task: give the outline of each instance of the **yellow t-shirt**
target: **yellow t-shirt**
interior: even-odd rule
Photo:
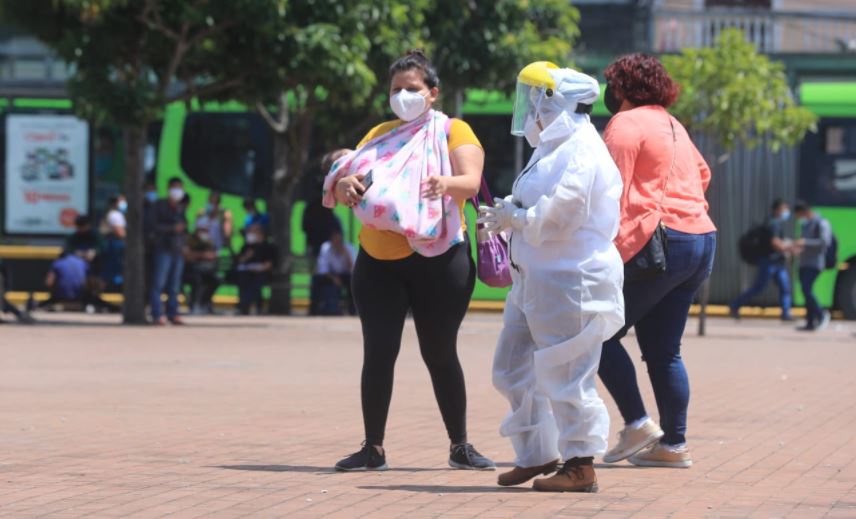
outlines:
[[[381,260],[396,260],[405,258],[414,253],[404,235],[391,231],[383,231],[362,227],[359,236],[360,246],[373,258]],[[473,144],[483,148],[480,142],[469,125],[465,121],[453,118],[449,128],[449,136],[448,147],[450,153],[462,145]],[[402,124],[401,119],[380,124],[369,131],[358,144],[357,149],[369,141],[390,131]],[[463,215],[463,209],[465,201],[459,203],[461,214],[462,224],[466,230]]]

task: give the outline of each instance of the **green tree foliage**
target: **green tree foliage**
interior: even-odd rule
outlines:
[[[385,91],[385,69],[401,49],[419,44],[417,27],[421,25],[426,1],[304,0],[300,2],[274,2],[270,0],[255,0],[275,8],[254,24],[253,30],[221,40],[217,49],[220,66],[218,73],[223,79],[246,75],[252,78],[239,91],[223,97],[240,101],[257,109],[271,127],[274,135],[274,167],[271,196],[267,200],[274,240],[281,252],[279,264],[275,267],[270,306],[271,313],[284,314],[290,312],[290,283],[292,268],[290,221],[293,201],[310,159],[310,147],[314,139],[351,146],[383,106],[381,92]]]
[[[0,0],[0,6],[8,18],[55,49],[76,71],[69,84],[76,111],[89,119],[126,127],[129,216],[129,257],[142,256],[135,244],[142,234],[139,217],[143,143],[146,124],[160,117],[166,105],[174,101],[237,100],[257,109],[274,131],[274,171],[268,204],[275,242],[284,253],[275,269],[271,310],[276,313],[290,312],[290,274],[292,269],[290,225],[291,206],[310,159],[310,145],[314,138],[332,146],[351,146],[387,109],[387,67],[408,48],[424,47],[436,60],[446,98],[456,105],[464,88],[504,89],[513,85],[517,71],[528,62],[546,58],[566,65],[577,30],[578,13],[567,0],[499,0],[491,3],[466,0],[29,0]],[[128,299],[142,300],[141,268],[126,269],[126,322],[142,321],[142,303],[127,310]]]
[[[51,47],[75,71],[68,84],[76,113],[92,121],[123,127],[125,143],[125,192],[128,202],[128,231],[124,277],[124,319],[126,323],[138,324],[145,321],[144,305],[142,218],[143,149],[147,124],[160,117],[168,103],[230,95],[249,78],[250,70],[227,77],[211,67],[218,64],[218,39],[252,32],[254,22],[267,15],[266,5],[255,0],[201,0],[191,1],[163,0],[0,0],[0,5],[5,19],[37,37]]]
[[[517,71],[530,61],[547,58],[566,63],[577,31],[578,12],[565,0],[502,0],[498,2],[479,2],[456,0],[384,0],[369,2],[358,0],[307,0],[283,7],[284,20],[269,19],[259,22],[253,33],[225,41],[222,53],[226,78],[253,70],[253,83],[237,95],[239,100],[257,108],[275,132],[273,195],[268,203],[276,242],[285,251],[291,242],[289,221],[295,192],[310,161],[309,151],[311,138],[319,138],[332,146],[351,146],[387,108],[387,67],[409,47],[424,47],[435,60],[441,79],[441,89],[451,108],[465,87],[504,88],[513,85]],[[285,253],[276,271],[270,309],[276,313],[288,313],[291,258]]]
[[[495,90],[508,90],[514,86],[517,71],[530,62],[540,60],[554,61],[561,66],[568,65],[573,43],[578,35],[579,11],[566,0],[501,0],[493,2],[481,2],[461,0],[434,0],[426,12],[426,22],[424,26],[424,37],[441,79],[446,101],[445,106],[450,113],[457,114],[460,108],[460,95],[466,88],[481,88]]]
[[[769,136],[769,145],[774,149],[799,142],[807,131],[815,129],[816,117],[807,110],[796,105],[789,87],[782,63],[770,60],[767,56],[758,53],[753,45],[747,41],[742,31],[731,29],[722,32],[713,48],[683,49],[682,54],[662,57],[665,67],[682,88],[680,98],[670,110],[690,129],[697,130],[714,137],[725,150],[731,150],[737,142],[742,142],[753,148],[764,136]]]

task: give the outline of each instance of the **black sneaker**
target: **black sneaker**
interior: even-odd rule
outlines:
[[[339,461],[335,466],[336,471],[350,472],[351,471],[384,471],[388,469],[385,459],[385,449],[383,454],[379,453],[375,447],[363,442],[363,448],[359,451]]]
[[[450,449],[449,465],[454,468],[465,470],[495,470],[496,466],[494,462],[480,454],[470,443],[463,443],[461,444],[453,445]]]

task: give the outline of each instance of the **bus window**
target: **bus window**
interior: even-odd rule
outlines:
[[[808,134],[801,146],[799,196],[815,206],[856,206],[856,119],[824,119],[819,122],[819,132]]]
[[[835,161],[834,177],[833,178],[834,188],[837,192],[845,194],[851,200],[856,202],[856,157],[849,159],[841,159]]]
[[[825,151],[829,154],[839,154],[845,151],[844,137],[845,135],[844,128],[840,126],[831,126],[826,128],[826,140]]]
[[[269,127],[259,115],[254,113],[191,113],[185,119],[181,150],[181,167],[193,181],[203,187],[244,197],[264,198],[268,195],[273,164],[272,150],[273,144]]]

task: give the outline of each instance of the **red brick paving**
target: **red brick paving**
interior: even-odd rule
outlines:
[[[777,322],[712,320],[708,338],[686,337],[684,349],[692,383],[689,440],[696,464],[689,470],[643,469],[624,464],[597,467],[602,492],[591,495],[538,494],[526,488],[503,489],[495,486],[496,473],[453,471],[446,466],[447,441],[410,324],[406,329],[387,435],[389,473],[337,474],[329,469],[338,458],[357,449],[362,438],[359,402],[360,331],[356,319],[188,318],[189,327],[157,329],[114,326],[115,317],[39,314],[53,324],[35,327],[0,325],[0,517],[48,517],[333,517],[480,517],[697,518],[856,517],[856,341],[852,334],[856,325],[838,322],[824,332],[804,336]],[[513,458],[509,444],[496,433],[507,406],[490,385],[490,359],[501,324],[499,315],[471,313],[462,329],[460,349],[469,388],[469,435],[478,448],[507,468]],[[650,411],[655,412],[646,377],[640,373]]]

